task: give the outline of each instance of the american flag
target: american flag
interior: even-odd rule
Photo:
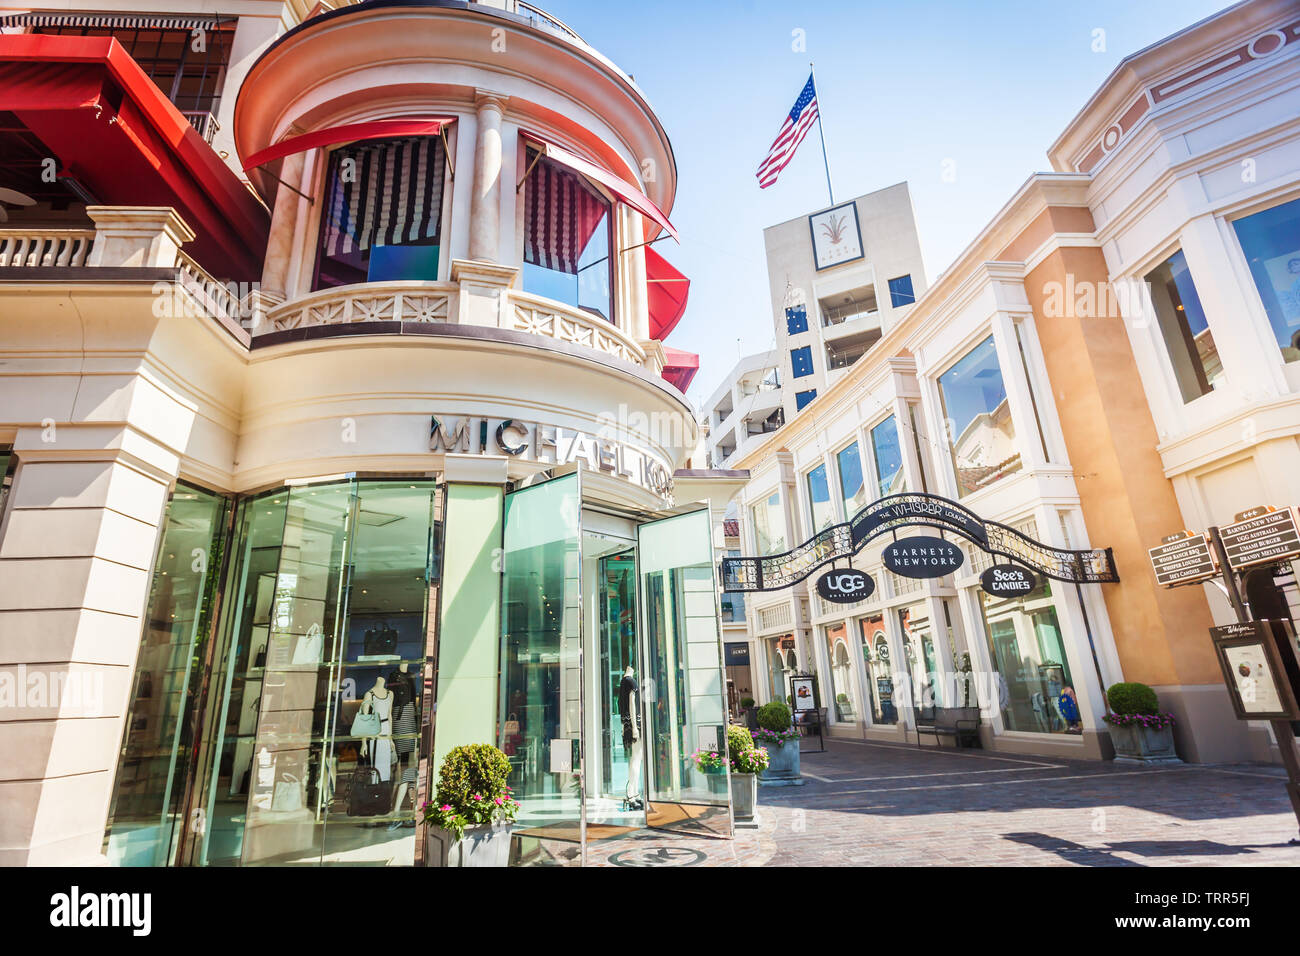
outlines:
[[[779,174],[791,161],[796,150],[811,128],[819,114],[813,75],[809,78],[783,124],[767,155],[759,167],[756,174],[761,188],[765,188],[776,182]]]

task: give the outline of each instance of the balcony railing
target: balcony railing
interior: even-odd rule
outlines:
[[[0,230],[0,267],[25,268],[47,268],[80,267],[85,265],[95,239],[95,230],[79,229],[32,229],[10,228]]]
[[[415,322],[447,322],[452,320],[452,301],[459,287],[449,283],[409,281],[395,281],[350,285],[321,290],[292,300],[268,312],[270,331],[280,331],[308,326],[388,321]]]
[[[209,144],[213,142],[216,132],[220,129],[220,125],[212,113],[205,111],[181,111],[183,115]]]
[[[309,326],[401,321],[410,322],[460,323],[462,319],[459,308],[460,284],[403,280],[349,285],[318,291],[274,307],[267,315],[268,325],[263,331],[281,331]],[[497,327],[590,348],[637,365],[645,364],[646,356],[640,346],[617,327],[592,314],[537,295],[508,289],[502,291],[500,307],[493,317]]]

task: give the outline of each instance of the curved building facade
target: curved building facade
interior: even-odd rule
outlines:
[[[633,81],[564,25],[525,5],[377,0],[324,12],[255,44],[234,68],[217,152],[190,132],[176,136],[175,174],[135,203],[50,196],[13,219],[24,240],[1,283],[0,436],[8,462],[0,551],[0,653],[20,700],[0,721],[4,751],[19,755],[0,782],[2,862],[228,865],[423,862],[421,813],[443,756],[457,744],[493,742],[508,754],[520,810],[512,862],[543,864],[584,859],[588,841],[650,825],[730,834],[730,807],[689,758],[722,736],[726,718],[713,551],[721,506],[741,479],[693,472],[674,483],[699,439],[685,389],[695,358],[662,345],[686,299],[658,294],[661,282],[685,282],[647,243],[668,234],[677,173],[667,133]],[[95,50],[159,130],[177,119],[122,58],[120,41],[90,36],[36,38],[54,61]],[[252,216],[216,202],[223,243],[204,242],[185,190],[236,179],[261,198]],[[34,19],[0,37],[0,59],[30,54]],[[618,693],[627,676],[637,683],[631,704]],[[640,732],[625,743],[625,715]]]

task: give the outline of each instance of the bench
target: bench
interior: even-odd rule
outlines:
[[[974,708],[947,708],[940,707],[918,710],[916,720],[917,746],[921,748],[921,738],[923,734],[933,736],[937,745],[941,745],[941,738],[948,737],[953,738],[958,749],[962,749],[966,740],[973,740],[973,746],[979,747],[979,723],[978,710]]]

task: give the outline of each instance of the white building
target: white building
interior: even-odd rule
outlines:
[[[774,350],[741,357],[705,404],[710,461],[715,467],[724,468],[737,455],[745,452],[766,435],[777,430],[784,422],[783,394],[778,353]]]
[[[835,381],[905,314],[927,287],[908,184],[900,183],[764,229],[764,240],[774,329],[787,420]]]

